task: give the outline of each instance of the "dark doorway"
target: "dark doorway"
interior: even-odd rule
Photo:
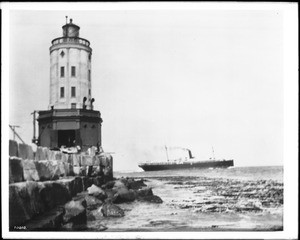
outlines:
[[[58,147],[61,147],[63,145],[67,147],[70,147],[75,146],[75,130],[59,130],[58,133]]]

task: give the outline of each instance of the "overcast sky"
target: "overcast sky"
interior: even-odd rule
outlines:
[[[115,152],[114,170],[138,170],[137,161],[156,160],[165,158],[156,150],[164,146],[189,148],[198,159],[207,159],[212,156],[213,146],[216,158],[234,158],[236,166],[250,166],[283,165],[283,18],[280,11],[181,10],[93,11],[31,11],[17,10],[10,13],[9,38],[10,67],[9,72],[9,123],[21,126],[17,131],[27,144],[31,142],[33,131],[31,112],[35,110],[47,110],[49,103],[49,49],[52,39],[62,36],[62,27],[65,23],[65,16],[72,18],[74,23],[80,26],[80,37],[90,40],[93,51],[92,60],[92,95],[95,99],[95,109],[101,112],[103,120],[102,131],[103,147],[105,151]]]

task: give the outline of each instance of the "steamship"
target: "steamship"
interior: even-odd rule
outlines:
[[[167,161],[159,162],[151,162],[139,163],[141,164],[137,165],[145,171],[151,171],[170,170],[191,169],[196,168],[200,169],[215,168],[224,168],[233,167],[234,165],[234,161],[233,159],[227,160],[224,159],[220,160],[214,158],[216,157],[213,157],[208,160],[196,160],[192,155],[191,150],[187,149],[189,157],[185,159],[178,159],[170,160],[168,156],[168,151],[167,147],[165,147],[167,156]],[[213,152],[214,154],[214,149]]]

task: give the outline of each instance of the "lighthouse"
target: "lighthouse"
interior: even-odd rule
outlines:
[[[50,82],[49,103],[48,110],[37,111],[39,115],[37,119],[39,125],[38,130],[38,137],[34,136],[33,142],[39,145],[51,148],[70,147],[79,145],[82,149],[86,149],[92,146],[101,146],[101,130],[102,120],[100,112],[95,110],[93,104],[95,100],[92,96],[92,81],[91,77],[92,57],[92,49],[89,41],[83,38],[79,37],[80,27],[73,23],[72,18],[62,26],[62,36],[52,40],[50,48]]]

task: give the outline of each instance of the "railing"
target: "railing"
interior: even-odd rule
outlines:
[[[76,37],[59,37],[61,38],[57,38],[53,40],[52,41],[52,45],[54,45],[66,43],[74,43],[83,45],[88,47],[90,46],[90,42],[87,40],[82,38]]]

